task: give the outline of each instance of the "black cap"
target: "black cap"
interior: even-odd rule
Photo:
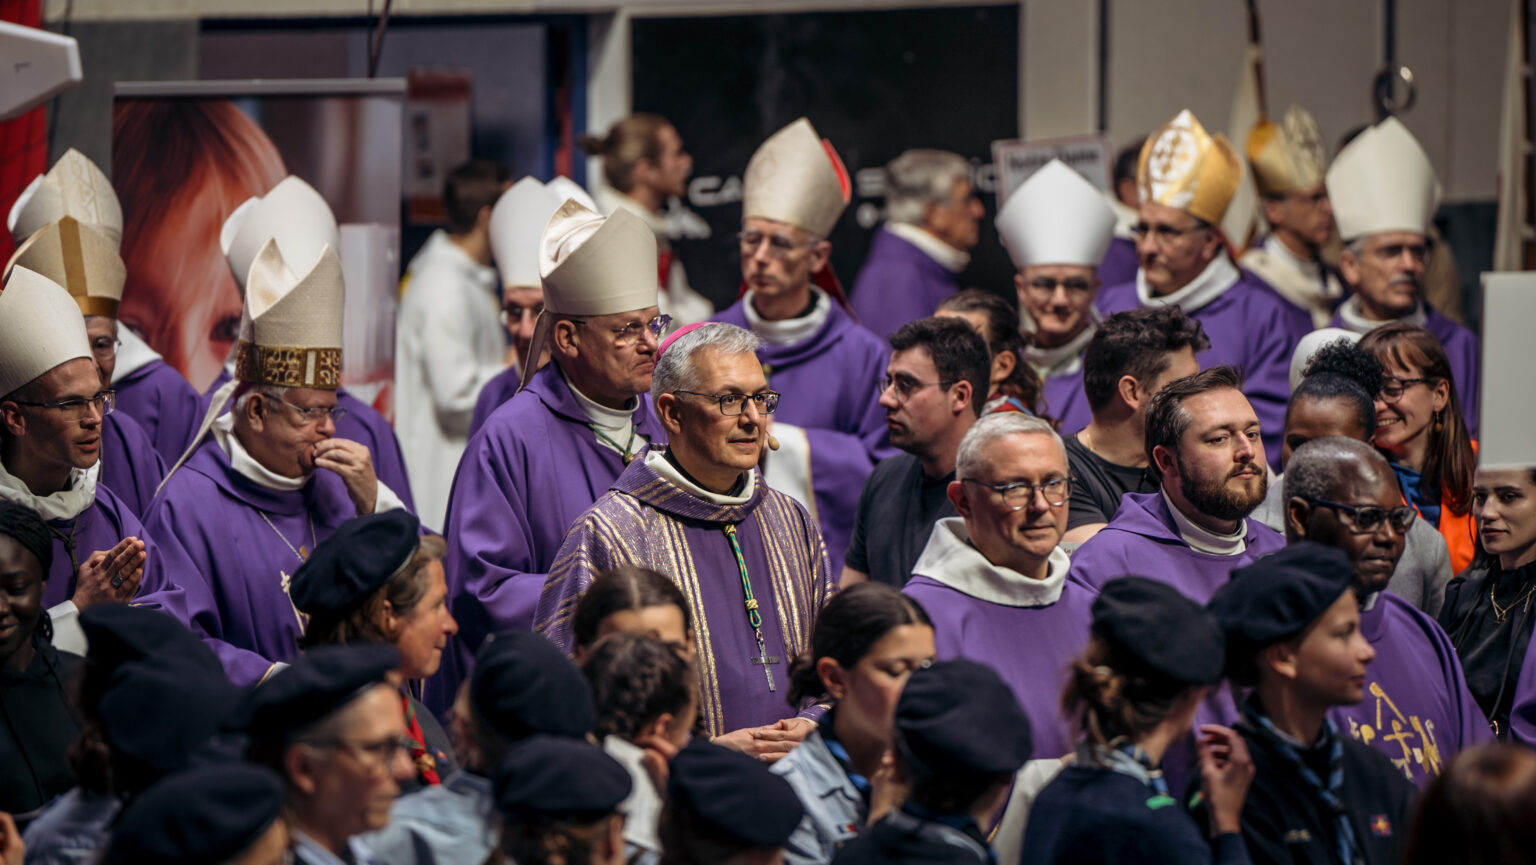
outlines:
[[[420,542],[418,518],[403,508],[356,517],[345,521],[329,536],[318,544],[310,557],[299,566],[291,581],[290,596],[295,608],[308,615],[339,615],[357,607],[409,564]]]
[[[282,780],[271,769],[235,763],[196,767],[161,779],[129,802],[112,830],[102,865],[138,865],[150,862],[177,862],[186,865],[213,865],[229,861],[252,846],[271,827],[283,804]]]
[[[268,739],[285,737],[311,725],[351,702],[367,687],[384,682],[386,674],[400,665],[399,653],[393,646],[378,644],[349,644],[317,647],[298,657],[288,668],[275,673],[249,693],[245,707],[246,732],[254,739]]]
[[[980,773],[1002,774],[1016,771],[1029,759],[1032,749],[1031,724],[1010,687],[989,666],[958,658],[915,670],[902,690],[895,713],[895,727],[909,755],[936,773],[950,765]]]
[[[542,636],[526,630],[501,632],[482,647],[476,655],[470,686],[470,700],[475,711],[504,739],[519,740],[535,733],[581,739],[592,729],[595,714],[590,689],[580,672],[559,648]]]
[[[716,829],[748,846],[768,848],[781,847],[786,843],[804,815],[803,806],[789,783],[752,758],[696,738],[670,761],[667,798],[673,806],[685,809]]]
[[[107,741],[113,750],[162,775],[185,767],[193,753],[219,731],[239,705],[245,692],[230,683],[222,671],[210,672],[176,654],[119,665],[97,707]]]
[[[223,666],[201,638],[180,621],[157,609],[123,604],[96,604],[79,612],[78,621],[88,644],[86,660],[107,675],[120,664],[147,659],[158,659],[177,656],[208,672],[223,672]]]
[[[1339,549],[1314,542],[1300,541],[1233,571],[1232,580],[1215,591],[1208,608],[1226,633],[1228,641],[1247,650],[1262,648],[1301,632],[1352,587],[1353,573],[1347,554]]]
[[[1218,623],[1206,609],[1165,582],[1148,578],[1131,576],[1113,580],[1104,585],[1092,606],[1094,632],[1122,646],[1156,672],[1181,682],[1202,685],[1214,684],[1221,679],[1224,667],[1224,637]]]
[[[496,769],[494,780],[496,803],[509,816],[528,813],[596,818],[613,812],[631,793],[632,779],[628,771],[601,748],[582,740],[555,736],[533,735],[520,741],[505,754]]]

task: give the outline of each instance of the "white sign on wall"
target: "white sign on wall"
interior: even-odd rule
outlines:
[[[1058,159],[1074,169],[1100,189],[1109,190],[1111,185],[1113,154],[1109,141],[1104,136],[1092,135],[1031,141],[1015,140],[1000,140],[992,143],[993,161],[996,168],[996,190],[999,210],[1006,201],[1008,195],[1039,169],[1054,159]]]

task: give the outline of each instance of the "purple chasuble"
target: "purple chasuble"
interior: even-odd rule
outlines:
[[[1278,471],[1285,412],[1290,393],[1289,368],[1294,348],[1299,339],[1313,329],[1311,317],[1248,272],[1242,270],[1239,280],[1202,308],[1184,311],[1201,323],[1212,347],[1196,356],[1201,369],[1227,364],[1241,368],[1245,379],[1244,390],[1259,419],[1268,463]],[[1134,276],[1131,281],[1103,288],[1096,299],[1096,306],[1104,316],[1140,306]]]
[[[791,663],[809,647],[815,615],[836,590],[824,544],[807,511],[790,497],[765,487],[759,475],[747,500],[741,505],[719,505],[700,499],[660,475],[639,458],[569,530],[540,597],[534,628],[569,653],[575,649],[570,621],[578,600],[597,574],[624,565],[648,567],[670,576],[688,600],[693,623],[701,689],[701,710],[709,736],[770,724],[797,714],[787,701]],[[765,666],[747,613],[741,571],[725,528],[733,527],[761,618],[761,632],[769,662]]]
[[[882,227],[874,236],[864,264],[851,288],[850,303],[861,324],[883,340],[907,323],[934,315],[937,305],[960,290],[957,276],[915,245]]]
[[[142,518],[152,501],[165,472],[164,462],[147,434],[132,417],[117,411],[104,417],[101,425],[100,482],[112,489],[134,514]]]
[[[1480,361],[1481,357],[1480,340],[1471,330],[1447,318],[1425,303],[1426,318],[1423,326],[1439,340],[1445,350],[1451,369],[1458,398],[1469,433],[1475,438],[1478,434],[1479,414]],[[1329,324],[1333,327],[1345,327],[1341,314],[1336,312]]]
[[[112,383],[116,393],[116,411],[129,415],[142,427],[167,465],[174,464],[197,431],[206,407],[191,384],[174,369],[160,359],[154,359]]]
[[[461,628],[444,657],[441,674],[428,682],[426,703],[437,712],[451,704],[458,684],[466,676],[474,652],[486,636],[510,628],[531,628],[545,579],[569,527],[609,489],[625,468],[620,454],[600,443],[559,368],[551,362],[533,376],[527,388],[490,414],[483,427],[471,437],[452,484],[446,524],[447,557],[445,563],[451,608]],[[644,451],[642,438],[657,441],[666,435],[643,394],[635,413],[637,457]]]
[[[1133,281],[1140,266],[1140,261],[1134,240],[1118,237],[1112,237],[1096,273],[1102,286],[1118,285],[1125,282]]]
[[[805,429],[810,449],[810,469],[816,506],[814,512],[829,553],[834,576],[841,573],[843,555],[850,542],[862,487],[877,461],[899,453],[889,442],[884,410],[878,403],[878,380],[884,375],[890,352],[887,344],[855,322],[839,305],[832,301],[826,323],[810,338],[792,345],[763,345],[757,353],[771,388],[783,395],[773,419]],[[744,310],[745,300],[740,300],[715,318],[750,330]]]
[[[1464,748],[1494,740],[1489,724],[1467,687],[1463,668],[1447,635],[1434,620],[1393,593],[1380,592],[1372,609],[1361,613],[1361,632],[1377,652],[1367,671],[1365,697],[1359,705],[1334,708],[1330,713],[1341,731],[1385,754],[1404,775],[1422,790]]]
[[[487,381],[478,394],[468,433],[471,438],[482,428],[489,417],[495,410],[508,401],[517,393],[522,371],[514,364]]]
[[[337,390],[337,407],[346,410],[346,414],[335,423],[335,437],[354,441],[365,446],[370,452],[377,479],[397,495],[409,510],[415,511],[415,507],[400,445],[389,422],[369,404],[353,396],[344,387]],[[232,378],[227,370],[222,370],[199,401],[197,416],[199,426],[211,405],[213,394]]]
[[[236,472],[218,442],[210,435],[167,483],[154,503],[146,524],[154,534],[177,537],[199,575],[209,619],[202,623],[209,633],[247,653],[234,663],[224,659],[231,681],[242,686],[256,684],[274,662],[288,660],[297,653],[296,641],[302,630],[300,617],[287,594],[291,576],[316,545],[357,512],[339,475],[319,470],[299,491],[268,490]]]
[[[1536,748],[1536,653],[1527,650],[1515,685],[1515,689],[1511,702],[1509,722],[1510,728],[1509,737],[1511,741],[1517,742]]]
[[[1087,426],[1092,420],[1091,408],[1083,388],[1083,369],[1080,363],[1074,372],[1046,377],[1043,383],[1043,393],[1044,405],[1039,408],[1045,414],[1060,421],[1059,431],[1063,435],[1074,434]]]

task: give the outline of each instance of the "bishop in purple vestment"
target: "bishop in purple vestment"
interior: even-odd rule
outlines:
[[[133,418],[149,437],[162,460],[169,464],[177,460],[195,433],[201,420],[199,409],[202,405],[199,394],[183,376],[170,366],[131,329],[119,323],[117,338],[121,339],[111,377],[116,396],[116,410]]]
[[[104,417],[101,426],[101,482],[116,493],[133,513],[141,517],[145,514],[164,476],[166,466],[148,436],[132,418],[125,414],[115,412]]]

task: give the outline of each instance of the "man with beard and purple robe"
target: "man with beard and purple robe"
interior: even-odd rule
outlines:
[[[1335,707],[1330,713],[1341,731],[1385,754],[1407,778],[1423,789],[1465,748],[1494,740],[1486,718],[1467,686],[1463,669],[1448,636],[1434,620],[1386,588],[1404,550],[1407,531],[1417,516],[1404,502],[1397,479],[1386,459],[1367,443],[1335,435],[1303,443],[1290,457],[1284,479],[1286,541],[1310,540],[1341,549],[1349,556],[1356,593],[1360,600],[1360,629],[1377,654],[1368,669],[1363,703]]]
[[[167,477],[145,523],[153,534],[178,538],[192,563],[208,612],[197,621],[209,633],[244,651],[239,658],[223,658],[231,681],[243,686],[253,685],[294,654],[305,623],[289,597],[290,578],[319,543],[350,517],[402,507],[399,498],[375,475],[368,450],[361,443],[336,437],[335,417],[341,412],[336,393],[341,367],[344,284],[339,261],[329,246],[323,246],[313,267],[299,275],[290,270],[274,240],[269,240],[251,263],[237,349],[237,377],[220,389],[197,437]]]
[[[1444,346],[1469,434],[1477,436],[1480,357],[1480,342],[1474,333],[1439,313],[1423,299],[1426,265],[1433,252],[1427,239],[1442,190],[1427,155],[1411,133],[1394,117],[1367,129],[1342,150],[1327,173],[1326,182],[1344,247],[1338,266],[1354,293],[1338,309],[1330,325],[1363,334],[1389,321],[1401,321],[1428,329]]]
[[[428,687],[428,706],[450,703],[459,680],[467,673],[471,654],[486,636],[512,627],[530,628],[551,565],[571,524],[598,499],[649,444],[665,436],[647,398],[658,342],[668,323],[659,313],[655,236],[641,218],[622,210],[605,219],[573,200],[565,200],[543,230],[539,263],[544,306],[528,352],[535,358],[547,349],[552,361],[539,371],[524,366],[524,389],[493,413],[470,442],[454,479],[445,534],[448,548],[445,564],[452,610],[462,627],[444,661],[444,672]]]
[[[1017,270],[1014,283],[1027,343],[1023,354],[1043,383],[1041,412],[1058,420],[1064,433],[1076,433],[1093,420],[1083,383],[1083,355],[1100,322],[1092,303],[1100,285],[1096,267],[1104,255],[1115,220],[1100,191],[1063,162],[1053,159],[1012,192],[996,218],[997,231]]]
[[[322,245],[340,253],[340,232],[335,217],[322,196],[313,187],[297,177],[288,176],[264,196],[252,197],[235,210],[221,227],[220,244],[243,296],[251,263],[267,239],[275,239],[288,266],[300,269],[312,266],[318,260]],[[336,392],[338,415],[335,420],[337,437],[360,443],[368,449],[378,480],[388,486],[407,508],[414,508],[408,474],[400,444],[388,420],[371,405],[338,386]],[[237,356],[233,350],[223,369],[200,398],[197,416],[201,424],[219,391],[236,377]]]
[[[1176,305],[1201,323],[1212,345],[1197,358],[1202,367],[1230,365],[1243,370],[1244,391],[1261,423],[1265,451],[1277,460],[1284,412],[1289,393],[1288,376],[1290,358],[1296,342],[1312,328],[1309,316],[1259,280],[1241,271],[1232,261],[1219,227],[1240,180],[1242,164],[1223,135],[1210,136],[1187,109],[1146,139],[1139,161],[1140,219],[1136,226],[1140,266],[1134,281],[1104,288],[1096,301],[1100,312],[1106,315],[1132,308],[1164,304]]]
[[[668,442],[631,463],[606,494],[570,528],[539,599],[535,628],[568,652],[574,649],[572,618],[578,600],[597,574],[622,566],[646,567],[670,576],[687,600],[693,625],[704,725],[717,743],[767,759],[775,759],[792,749],[812,726],[813,707],[797,718],[788,701],[791,661],[809,648],[813,621],[836,586],[819,531],[803,505],[766,484],[757,469],[764,445],[773,446],[767,421],[780,402],[780,393],[770,390],[757,355],[758,340],[743,328],[710,322],[682,333],[661,350],[651,394]]]
[[[959,275],[969,264],[971,251],[979,242],[979,221],[985,210],[976,195],[970,162],[957,154],[932,148],[906,151],[885,166],[886,223],[875,235],[851,292],[851,305],[861,324],[882,338],[888,338],[906,323],[930,316],[942,301],[959,292]]]
[[[1066,528],[1070,483],[1066,449],[1047,421],[1031,416],[1006,412],[980,418],[960,442],[955,480],[947,491],[960,515],[939,521],[903,592],[920,603],[933,622],[937,653],[942,660],[961,657],[989,665],[1008,683],[1029,717],[1035,752],[1042,759],[1071,753],[1074,737],[1071,724],[1061,716],[1060,697],[1068,668],[1087,643],[1096,591],[1066,578],[1070,563],[1059,542]]]
[[[53,642],[59,649],[80,653],[85,646],[77,621],[78,611],[94,604],[130,602],[163,610],[183,622],[193,622],[190,600],[177,581],[197,576],[174,538],[158,544],[123,501],[99,480],[103,417],[112,411],[112,402],[93,359],[79,308],[67,292],[48,278],[19,266],[7,273],[0,305],[0,499],[29,507],[45,519],[53,536],[54,554],[42,595],[54,628]],[[231,647],[209,642],[223,657]]]
[[[803,504],[818,522],[830,554],[834,574],[841,572],[843,554],[851,539],[859,495],[876,462],[898,452],[889,443],[877,386],[890,354],[885,343],[849,316],[829,264],[831,245],[826,240],[849,201],[851,189],[846,171],[828,142],[803,117],[769,137],[751,158],[746,171],[740,248],[745,294],[715,319],[749,330],[764,343],[758,354],[771,387],[796,396],[772,422],[780,450],[768,456],[763,467],[766,483]]]

